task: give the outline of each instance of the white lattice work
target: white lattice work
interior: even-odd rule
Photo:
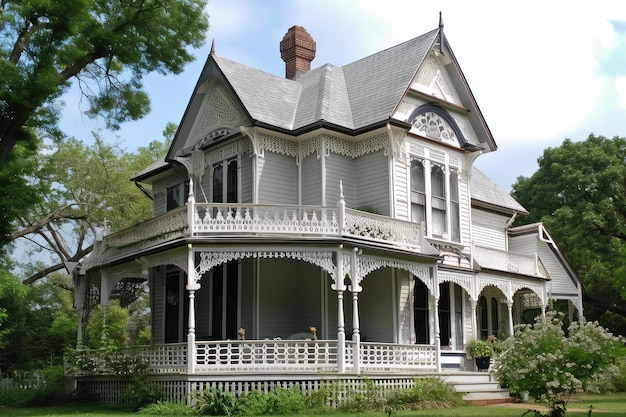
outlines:
[[[194,372],[199,373],[226,372],[277,372],[295,371],[302,372],[335,371],[337,362],[337,341],[312,341],[300,340],[296,341],[282,340],[268,340],[246,341],[204,342],[196,342],[196,362]]]
[[[419,249],[421,240],[421,234],[420,223],[402,221],[383,216],[352,209],[345,209],[345,219],[343,227],[343,235],[358,237],[380,242],[393,242],[399,246],[403,246],[406,248]]]
[[[151,374],[166,374],[187,373],[187,344],[185,343],[160,345],[147,349],[142,352],[142,358],[149,364],[148,373]]]
[[[336,268],[332,259],[332,251],[322,252],[324,251],[253,251],[242,252],[230,251],[217,251],[213,252],[200,252],[200,262],[196,269],[196,276],[198,280],[205,273],[215,266],[234,260],[250,258],[285,258],[305,261],[317,266],[327,271],[333,279],[336,275]]]
[[[339,231],[336,209],[319,207],[303,206],[277,206],[221,204],[196,204],[193,228],[193,234],[204,233],[286,233],[326,235],[337,235]]]
[[[474,298],[476,298],[476,293],[474,284],[474,280],[472,275],[465,274],[439,270],[437,274],[438,279],[439,283],[448,282],[452,282],[458,285],[465,290],[468,294]]]
[[[202,140],[205,136],[218,127],[234,123],[243,119],[242,114],[234,97],[220,84],[215,84],[212,88],[208,90],[190,136],[196,142]]]
[[[179,236],[183,236],[187,231],[187,211],[186,207],[181,207],[176,209],[169,211],[164,214],[141,223],[138,225],[107,236],[104,238],[103,242],[107,247],[122,248],[130,245],[137,244],[141,247],[169,240]]]
[[[360,348],[360,356],[361,370],[368,372],[381,372],[385,371],[406,372],[432,372],[436,371],[437,361],[437,353],[434,346],[422,345],[402,345],[379,343],[361,343]]]

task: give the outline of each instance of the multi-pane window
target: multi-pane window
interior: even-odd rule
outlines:
[[[431,194],[432,216],[432,235],[438,237],[442,237],[447,233],[446,208],[446,196],[445,173],[443,168],[438,165],[431,165]]]
[[[425,174],[424,162],[420,160],[414,159],[411,162],[411,210],[412,220],[415,222],[426,222],[426,197]]]
[[[176,208],[184,206],[189,192],[189,184],[186,182],[183,182],[167,188],[166,205],[166,211],[172,210]]]
[[[239,186],[238,175],[238,163],[236,158],[228,160],[213,165],[212,185],[212,201],[215,203],[238,203],[238,197]]]
[[[410,169],[411,215],[411,220],[415,222],[425,222],[428,236],[459,242],[460,237],[459,177],[458,170],[441,164],[415,158],[411,160]]]

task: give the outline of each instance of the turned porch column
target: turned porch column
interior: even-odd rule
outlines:
[[[343,294],[346,289],[344,281],[343,255],[342,251],[344,246],[340,244],[339,249],[336,253],[337,269],[337,275],[335,278],[335,282],[332,286],[333,290],[337,291],[338,305],[338,313],[337,322],[338,326],[337,335],[337,359],[338,373],[345,373],[345,322],[344,315]]]
[[[188,324],[187,347],[187,352],[188,374],[193,374],[195,371],[196,358],[195,339],[195,292],[201,288],[196,274],[195,263],[195,253],[191,244],[188,244],[188,252],[187,281],[186,288],[189,294]]]
[[[514,333],[513,316],[512,312],[513,306],[513,301],[511,301],[507,299],[507,303],[506,301],[508,312],[508,328],[509,336],[512,336]]]
[[[476,312],[477,304],[477,300],[474,299],[470,297],[471,315],[472,338],[478,339],[479,338],[477,326],[477,319]]]
[[[107,311],[110,304],[110,295],[111,289],[110,276],[109,271],[103,269],[100,273],[101,275],[101,286],[100,303],[102,308],[103,316],[103,325],[102,329],[101,340],[105,341],[108,337],[107,322]]]
[[[361,278],[359,272],[357,255],[360,252],[358,248],[354,248],[351,255],[351,289],[353,297],[353,332],[352,339],[354,343],[353,360],[353,368],[355,373],[360,375],[360,361],[361,357],[360,353],[360,343],[361,339],[360,334],[359,316],[358,297],[358,293],[362,291],[362,287],[360,285],[360,280]]]

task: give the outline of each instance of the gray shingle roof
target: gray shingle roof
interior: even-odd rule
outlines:
[[[508,211],[514,211],[523,214],[527,214],[529,212],[508,193],[501,188],[478,169],[476,167],[472,167],[470,178],[471,199],[480,202],[485,203],[489,206],[502,208]]]
[[[342,67],[338,67],[328,64],[303,74],[298,80],[291,80],[276,76],[217,56],[213,58],[252,118],[257,121],[283,129],[294,130],[322,121],[328,122],[348,129],[357,129],[388,120],[411,82],[417,70],[431,48],[439,32],[437,29],[413,39],[382,51]]]

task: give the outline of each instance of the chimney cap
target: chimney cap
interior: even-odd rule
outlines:
[[[286,65],[286,78],[294,80],[300,75],[310,70],[312,61],[315,57],[316,51],[316,43],[304,27],[295,25],[288,30],[280,44],[281,57]]]

